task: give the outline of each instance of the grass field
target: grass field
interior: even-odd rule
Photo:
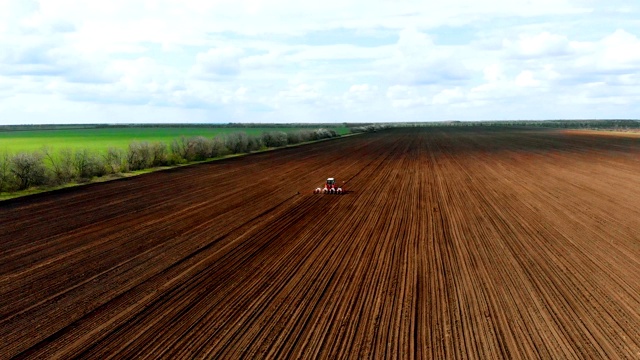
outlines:
[[[174,139],[184,136],[188,137],[195,136],[213,137],[217,135],[239,132],[244,132],[250,135],[258,135],[266,131],[283,131],[288,132],[303,129],[298,127],[266,127],[262,128],[240,127],[236,128],[232,127],[124,127],[122,128],[97,128],[75,129],[40,130],[0,131],[0,153],[6,152],[13,153],[34,151],[46,146],[54,150],[65,148],[76,149],[87,149],[99,151],[104,151],[111,147],[125,149],[132,141],[158,141],[169,143]],[[331,128],[342,135],[349,132],[348,128],[343,126]]]

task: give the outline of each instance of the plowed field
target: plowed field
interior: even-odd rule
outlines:
[[[472,359],[523,358],[640,358],[640,138],[544,130],[425,128],[392,130],[177,169],[0,203],[0,357],[167,358],[449,358]],[[329,175],[346,182],[347,194],[340,196],[311,194]]]

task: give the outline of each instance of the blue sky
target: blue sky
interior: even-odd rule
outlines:
[[[314,3],[289,0],[139,0],[86,1],[74,0],[0,0],[0,124],[179,122],[369,122],[458,120],[640,118],[640,2],[615,0],[501,0],[397,1],[329,0]]]

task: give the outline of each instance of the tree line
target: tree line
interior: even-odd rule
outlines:
[[[270,131],[257,135],[250,135],[240,132],[208,138],[203,136],[183,137],[175,139],[169,143],[140,141],[131,142],[127,149],[109,148],[105,153],[87,149],[73,150],[66,148],[54,151],[46,146],[37,151],[12,154],[6,152],[0,155],[0,192],[11,192],[41,186],[56,186],[74,182],[85,182],[95,177],[146,169],[162,166],[168,166],[210,159],[232,154],[248,153],[268,148],[275,148],[310,141],[339,137],[336,130],[321,128],[316,130],[304,129],[290,132]]]
[[[587,120],[525,120],[473,121],[456,121],[416,122],[399,122],[392,125],[394,127],[475,127],[479,126],[488,127],[528,127],[551,128],[580,129],[600,129],[607,130],[611,129],[615,130],[636,129],[640,129],[640,120],[626,119],[598,120],[594,118]]]
[[[356,133],[373,132],[377,132],[377,131],[390,128],[392,126],[389,124],[364,124],[366,125],[354,126],[350,126],[349,129],[351,133]]]
[[[43,124],[21,125],[0,125],[0,132],[19,131],[63,130],[102,129],[117,129],[164,128],[207,128],[218,129],[222,128],[245,129],[268,128],[281,129],[285,128],[314,129],[325,128],[329,129],[337,127],[341,125],[344,127],[351,127],[346,123],[339,124],[333,123],[223,123],[219,124],[207,123],[155,123],[135,124],[120,123],[116,124]],[[355,126],[359,126],[363,124],[356,124]]]

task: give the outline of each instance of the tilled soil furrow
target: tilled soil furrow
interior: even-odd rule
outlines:
[[[492,128],[441,127],[391,130],[220,161],[8,201],[0,206],[0,358],[323,358],[454,359],[543,358],[640,358],[640,191],[640,138],[570,131]],[[344,196],[313,195],[311,191],[332,175],[348,190]]]

